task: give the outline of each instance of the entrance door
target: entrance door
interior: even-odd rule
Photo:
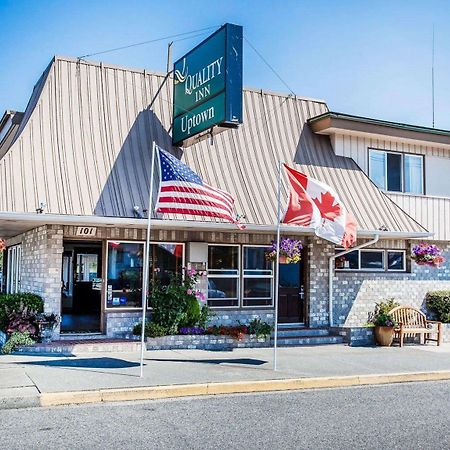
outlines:
[[[65,243],[64,246],[62,276],[62,302],[61,309],[62,313],[61,332],[100,332],[101,300],[101,290],[102,250],[101,243]]]
[[[304,322],[304,306],[303,283],[302,262],[295,264],[280,264],[279,285],[279,323],[300,323]]]

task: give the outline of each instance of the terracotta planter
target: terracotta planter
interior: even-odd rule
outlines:
[[[375,338],[376,341],[378,345],[383,346],[391,346],[393,341],[394,335],[394,329],[393,327],[381,326],[375,326],[374,330]]]

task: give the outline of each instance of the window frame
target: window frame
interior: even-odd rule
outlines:
[[[402,249],[386,249],[386,271],[389,272],[406,272],[407,270],[406,257],[406,250]],[[388,266],[388,257],[390,252],[402,253],[403,255],[403,268],[401,269],[389,269]]]
[[[337,272],[353,272],[372,273],[403,273],[407,272],[406,255],[406,250],[404,249],[385,248],[381,249],[362,249],[352,250],[358,252],[358,269],[342,268],[337,268],[335,263],[334,270]],[[383,252],[383,269],[373,269],[361,268],[361,252]],[[388,269],[388,256],[389,252],[395,252],[403,254],[403,269]],[[342,248],[336,247],[334,252],[338,253],[345,250]]]
[[[108,307],[107,302],[108,275],[109,263],[109,242],[117,242],[121,244],[133,243],[134,244],[143,244],[144,250],[144,264],[145,266],[146,248],[146,241],[140,241],[113,239],[108,239],[106,242],[106,255],[105,262],[106,260],[104,279],[105,277],[104,288],[104,303],[105,311],[114,311],[118,312],[125,311],[142,311],[142,305],[139,307]],[[144,273],[144,266],[143,271]]]
[[[105,311],[142,311],[142,306],[138,307],[134,307],[114,308],[107,306],[107,288],[109,252],[109,243],[112,242],[127,243],[144,244],[144,264],[145,266],[145,259],[147,256],[147,246],[146,241],[136,240],[127,240],[107,239],[106,242],[105,274],[104,291],[104,297]],[[151,241],[150,246],[153,244],[166,244],[181,245],[183,246],[182,267],[185,267],[185,243],[181,242],[155,241]],[[147,298],[146,306],[146,310],[150,310],[153,308],[149,307],[148,299]],[[182,275],[184,278],[184,273]],[[150,281],[150,278],[147,280]],[[149,268],[150,271],[150,265]]]
[[[7,252],[6,289],[6,294],[13,294],[21,292],[21,283],[22,261],[22,243],[8,247]]]
[[[239,303],[241,308],[270,308],[274,306],[274,284],[275,268],[274,262],[271,262],[271,275],[245,275],[245,248],[269,248],[271,245],[266,245],[258,244],[254,245],[248,244],[243,244],[241,249],[242,267],[242,279],[240,297],[240,301]],[[264,297],[250,298],[244,297],[244,291],[245,279],[270,279],[270,297],[271,302],[267,305],[244,305],[244,300],[264,300],[269,299],[269,297]],[[246,270],[252,270],[251,268]]]
[[[415,153],[407,152],[401,152],[387,149],[383,149],[372,147],[367,147],[368,151],[368,175],[371,181],[381,190],[390,193],[401,193],[411,195],[417,195],[422,196],[426,195],[425,180],[425,155]],[[371,173],[372,168],[370,155],[371,151],[380,152],[394,154],[401,156],[401,191],[396,191],[388,190],[387,187],[388,180],[387,173],[387,157],[385,160],[384,169],[385,187],[379,187],[372,178]],[[421,193],[407,192],[405,190],[406,182],[405,175],[406,177],[405,164],[405,155],[410,156],[421,158],[421,179],[422,191]]]
[[[206,268],[207,276],[207,282],[211,278],[226,278],[237,279],[236,298],[225,298],[219,299],[224,301],[229,300],[237,300],[237,305],[221,306],[214,306],[213,304],[209,304],[210,300],[208,296],[208,289],[207,287],[206,303],[210,308],[215,309],[235,309],[241,307],[241,276],[241,265],[242,267],[241,258],[241,244],[233,244],[211,243],[207,243],[208,249]],[[210,274],[209,263],[209,248],[211,246],[234,247],[238,247],[238,265],[237,274]],[[220,270],[218,269],[210,269],[213,270]]]

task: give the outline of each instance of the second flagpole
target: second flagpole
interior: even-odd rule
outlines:
[[[278,160],[278,182],[277,205],[277,239],[276,237],[277,246],[276,259],[275,276],[274,305],[275,303],[274,324],[274,335],[273,358],[273,370],[276,371],[277,369],[277,357],[278,323],[278,304],[279,282],[280,251],[280,238],[281,216],[281,160]]]
[[[144,253],[143,284],[142,282],[142,320],[141,341],[140,364],[140,377],[143,378],[143,363],[145,348],[145,328],[146,320],[147,300],[148,294],[149,272],[150,241],[152,211],[153,213],[152,204],[154,177],[154,167],[156,152],[156,145],[153,140],[152,151],[152,155],[150,177],[149,202],[148,205],[147,216],[146,245]]]

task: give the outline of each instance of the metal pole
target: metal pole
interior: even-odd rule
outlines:
[[[275,287],[274,300],[275,306],[274,329],[274,335],[273,358],[273,370],[276,371],[277,369],[277,351],[278,329],[278,304],[279,282],[279,269],[280,239],[281,217],[281,159],[278,162],[278,184],[277,207],[277,249],[276,256],[275,279]]]
[[[149,269],[150,242],[152,209],[152,203],[154,179],[154,165],[156,149],[156,145],[153,140],[152,151],[151,169],[150,176],[150,181],[149,200],[147,214],[148,216],[147,221],[146,244],[144,255],[143,281],[142,286],[142,320],[141,343],[140,366],[140,377],[143,378],[143,363],[145,348],[145,333],[146,315],[148,291]]]

